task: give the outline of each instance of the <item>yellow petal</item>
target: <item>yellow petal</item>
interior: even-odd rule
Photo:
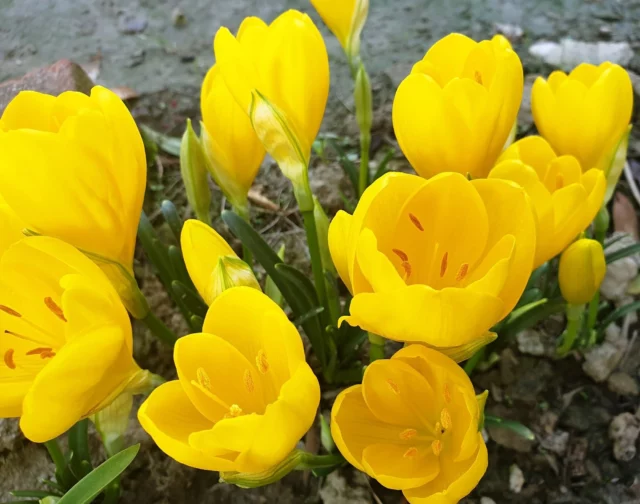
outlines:
[[[394,290],[401,289],[407,285],[403,280],[389,258],[378,250],[376,237],[371,230],[367,228],[362,231],[359,237],[356,255],[357,260],[363,274],[374,290],[376,292],[393,292]],[[411,271],[409,270],[404,272],[405,275]]]
[[[502,153],[496,164],[496,167],[502,161],[510,159],[514,160],[518,160],[535,170],[540,180],[544,180],[548,164],[557,156],[547,141],[542,136],[533,135],[521,139],[514,143]]]
[[[472,50],[476,47],[477,43],[464,35],[457,33],[452,33],[437,41],[429,50],[423,59],[429,62],[435,67],[438,68],[444,82],[440,82],[441,86],[453,78],[459,76],[462,72],[467,59]]]
[[[220,257],[228,256],[237,257],[234,251],[222,237],[211,227],[197,220],[191,219],[185,222],[181,234],[181,246],[188,273],[196,288],[207,304],[211,304],[213,300],[211,293],[211,287],[212,275]]]
[[[0,235],[0,258],[10,245],[11,245],[24,237],[22,231],[25,227],[24,223],[23,223],[4,201],[0,195],[0,226],[3,231]]]
[[[477,485],[486,471],[488,464],[488,453],[481,434],[477,434],[479,448],[475,456],[457,463],[442,462],[440,475],[429,483],[421,487],[407,490],[403,492],[410,504],[456,504],[473,490]]]
[[[589,302],[598,290],[604,278],[606,271],[606,264],[602,245],[595,240],[587,239],[579,239],[568,247],[563,253],[560,259],[559,270],[559,283],[563,296],[570,304],[579,305]]]
[[[350,33],[352,19],[357,2],[357,0],[347,0],[340,2],[334,2],[330,0],[311,0],[312,4],[323,20],[339,41],[346,51]]]
[[[333,262],[337,270],[340,277],[350,291],[352,290],[350,280],[347,250],[347,244],[349,239],[352,215],[340,210],[334,217],[331,222],[329,228],[328,240],[329,248]]]
[[[217,471],[232,470],[233,463],[222,458],[213,457],[195,449],[189,443],[189,436],[193,433],[207,430],[212,427],[212,423],[200,414],[192,404],[183,390],[179,381],[170,381],[156,388],[138,410],[138,418],[144,430],[150,435],[161,450],[169,456],[182,464],[199,469]]]
[[[53,132],[57,131],[58,126],[52,122],[50,116],[56,98],[50,95],[33,91],[21,91],[14,99],[10,101],[1,117],[1,123],[6,131],[26,128],[36,130]]]
[[[371,293],[355,294],[350,307],[350,316],[345,319],[349,324],[358,326],[365,330],[396,341],[423,342],[434,347],[451,347],[465,344],[482,335],[499,320],[503,311],[503,303],[500,299],[487,294],[456,288],[447,288],[437,291],[423,285],[413,285],[392,293]]]
[[[422,443],[420,448],[397,444],[373,444],[366,447],[363,453],[363,464],[367,473],[376,479],[379,483],[388,488],[396,490],[408,489],[423,485],[436,478],[440,470],[440,465],[439,461],[428,444]]]

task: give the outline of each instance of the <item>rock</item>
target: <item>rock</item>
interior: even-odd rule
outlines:
[[[517,494],[521,492],[524,485],[525,481],[524,475],[522,471],[515,463],[510,466],[509,479],[509,487],[511,491]]]
[[[0,419],[0,454],[4,451],[13,451],[24,439],[19,427],[19,421],[15,419]]]
[[[624,353],[620,348],[607,341],[587,352],[584,354],[585,360],[582,366],[584,372],[595,381],[599,383],[605,381],[619,363]]]
[[[626,373],[622,372],[615,372],[608,378],[608,389],[612,392],[622,396],[637,396],[640,392],[637,382],[633,377]]]
[[[504,35],[511,43],[521,40],[524,34],[524,31],[521,26],[517,25],[510,24],[504,23],[495,23],[494,26],[496,33]]]
[[[539,332],[533,329],[527,329],[517,334],[516,339],[517,337],[518,350],[522,353],[537,356],[541,356],[545,354],[545,348]]]
[[[325,504],[369,504],[371,501],[369,495],[369,488],[367,478],[361,471],[354,471],[354,477],[348,482],[339,472],[335,471],[328,475],[323,485],[319,491],[320,497]]]
[[[536,79],[540,75],[533,74],[525,75],[523,96],[520,108],[518,114],[518,125],[526,131],[533,128],[534,122],[531,106],[531,90]]]
[[[491,439],[492,439],[498,444],[507,448],[523,453],[528,453],[532,451],[534,441],[529,440],[509,429],[492,425],[487,425],[486,429]]]
[[[340,193],[346,194],[350,192],[350,185],[346,176],[340,165],[337,163],[321,163],[311,169],[310,176],[310,185],[313,192],[320,202],[323,208],[327,214],[331,215],[335,213],[343,207],[343,201]]]
[[[596,65],[608,61],[624,66],[628,64],[635,55],[628,42],[600,42],[594,43],[578,41],[568,38],[564,38],[559,43],[550,41],[540,41],[531,45],[528,53],[541,59],[548,64],[556,66],[568,71],[581,63],[590,63]]]
[[[563,455],[566,451],[570,435],[565,431],[556,431],[552,433],[541,438],[540,444],[544,448],[550,451],[559,455]]]
[[[579,437],[573,439],[567,452],[566,461],[571,476],[576,478],[581,477],[587,474],[587,471],[585,461],[588,453],[589,443],[587,439],[583,437]]]
[[[618,260],[607,265],[607,269],[606,274],[601,286],[601,295],[607,299],[614,301],[621,301],[625,298],[630,283],[638,274],[638,268],[640,265],[640,255],[636,254]],[[638,242],[631,236],[625,233],[624,236],[607,248],[607,253],[611,253],[633,245]],[[614,233],[611,237],[616,238],[620,233]]]
[[[128,35],[140,33],[146,29],[148,22],[146,17],[142,15],[137,15],[123,14],[118,20],[118,30],[120,33]]]
[[[636,416],[628,412],[625,412],[615,417],[612,421],[609,427],[609,437],[614,441],[613,452],[615,460],[630,461],[636,456],[636,441],[640,433],[640,422]]]
[[[22,90],[33,90],[53,95],[58,95],[66,91],[77,91],[89,94],[94,84],[80,66],[68,60],[63,59],[49,66],[36,69],[19,78],[0,83],[0,116],[9,102]]]
[[[496,504],[496,502],[492,499],[488,497],[481,497],[480,502],[480,504]]]

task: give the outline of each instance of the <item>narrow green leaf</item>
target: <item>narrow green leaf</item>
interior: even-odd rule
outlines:
[[[88,444],[88,418],[78,422],[69,430],[68,437],[69,448],[71,452],[71,457],[69,465],[75,477],[79,479],[87,475],[92,470],[92,466],[90,456]]]
[[[89,503],[98,495],[132,463],[140,448],[140,444],[129,447],[109,459],[86,476],[70,489],[60,500],[58,504],[85,504]]]
[[[180,244],[181,234],[183,222],[178,213],[177,209],[171,200],[163,200],[161,204],[161,211],[167,224],[168,224],[177,243]]]
[[[321,443],[324,449],[329,453],[331,453],[335,450],[336,446],[331,433],[330,425],[323,414],[320,414],[321,439]]]
[[[327,139],[328,142],[338,155],[338,160],[340,165],[350,181],[356,194],[359,192],[359,167],[356,166],[354,162],[349,159],[342,148],[335,139]]]
[[[533,306],[525,306],[513,312],[509,320],[501,327],[499,342],[506,344],[509,339],[513,337],[519,332],[525,329],[532,327],[541,320],[553,314],[562,312],[566,306],[566,302],[561,298],[551,300],[543,299],[533,304]]]
[[[640,300],[632,303],[622,306],[612,312],[600,323],[598,331],[601,336],[609,325],[613,323],[617,320],[625,316],[630,313],[635,311],[640,310]]]
[[[204,301],[196,291],[188,287],[178,280],[173,280],[171,286],[176,295],[180,298],[192,314],[203,317],[207,314],[208,307]]]
[[[182,139],[168,136],[156,131],[149,127],[143,124],[139,124],[139,127],[144,136],[157,144],[158,148],[171,155],[179,158],[180,152],[181,140]]]
[[[173,278],[179,281],[184,285],[192,289],[195,289],[189,275],[180,249],[174,245],[170,245],[167,250],[170,264],[172,269]]]
[[[511,420],[507,420],[502,418],[490,415],[485,415],[484,420],[484,427],[495,427],[508,429],[528,440],[533,441],[536,439],[535,434],[530,429],[519,422]]]
[[[371,182],[375,181],[389,171],[387,168],[388,163],[392,159],[395,154],[395,149],[389,148],[386,153],[384,157],[381,161],[373,177]]]
[[[621,249],[620,249],[610,253],[605,253],[605,259],[607,264],[613,263],[618,260],[635,254],[640,253],[640,243],[637,243]]]
[[[280,306],[284,305],[283,304],[283,298],[282,294],[279,290],[270,276],[267,276],[265,283],[265,287],[264,292],[275,302]],[[284,261],[285,249],[285,244],[283,243],[278,250],[277,254],[280,259]]]
[[[25,498],[36,498],[40,499],[48,497],[51,495],[51,492],[39,490],[15,490],[17,491],[12,491],[8,492],[14,497]]]

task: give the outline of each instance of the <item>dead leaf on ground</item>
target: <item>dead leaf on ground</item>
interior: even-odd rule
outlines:
[[[638,217],[635,209],[632,203],[624,194],[617,192],[614,199],[613,208],[613,219],[614,231],[623,232],[629,234],[637,241],[640,239]]]

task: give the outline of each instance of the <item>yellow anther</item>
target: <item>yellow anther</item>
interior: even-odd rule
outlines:
[[[197,380],[200,385],[205,389],[209,391],[211,391],[211,382],[209,377],[205,370],[201,367],[199,367],[196,372]]]
[[[449,430],[452,426],[452,421],[451,416],[447,408],[444,408],[441,412],[440,419],[442,426],[445,430]]]
[[[424,231],[424,228],[418,218],[414,215],[410,213],[409,212],[409,217],[411,221],[420,231]]]
[[[401,440],[409,440],[413,438],[417,435],[417,433],[416,429],[409,428],[404,430],[399,434],[399,436]]]
[[[67,322],[61,307],[50,297],[45,297],[44,302],[48,309],[57,317],[64,322]]]
[[[460,266],[460,267],[456,275],[455,281],[459,281],[463,280],[466,276],[468,272],[469,268],[469,263],[465,263]]]
[[[483,84],[482,75],[480,72],[481,71],[476,70],[474,74],[474,80],[478,83],[482,85]]]
[[[448,384],[445,384],[444,387],[444,398],[446,403],[450,403],[451,401],[451,394],[450,389]]]
[[[2,311],[8,314],[9,315],[19,318],[23,316],[18,312],[9,307],[4,305],[0,305],[0,311]]]
[[[232,418],[238,417],[238,416],[242,415],[243,411],[237,404],[232,404],[229,410],[229,416]]]
[[[399,390],[398,386],[395,382],[390,379],[387,379],[386,382],[389,387],[393,393],[394,392],[395,394],[399,394]]]
[[[245,387],[249,393],[253,392],[255,387],[254,384],[253,378],[250,371],[246,369],[243,376],[243,380]]]
[[[436,440],[432,441],[431,446],[433,452],[435,456],[439,456],[442,450],[442,442],[439,440]]]
[[[440,277],[444,276],[447,270],[448,262],[448,252],[445,252],[445,253],[442,258],[441,262],[440,271]]]
[[[269,363],[266,356],[265,352],[261,349],[260,349],[257,354],[256,359],[256,364],[257,368],[260,373],[265,374],[268,372],[269,368]]]
[[[417,454],[418,456],[418,449],[415,447],[411,447],[404,453],[403,457],[407,458],[411,458],[416,456]]]

